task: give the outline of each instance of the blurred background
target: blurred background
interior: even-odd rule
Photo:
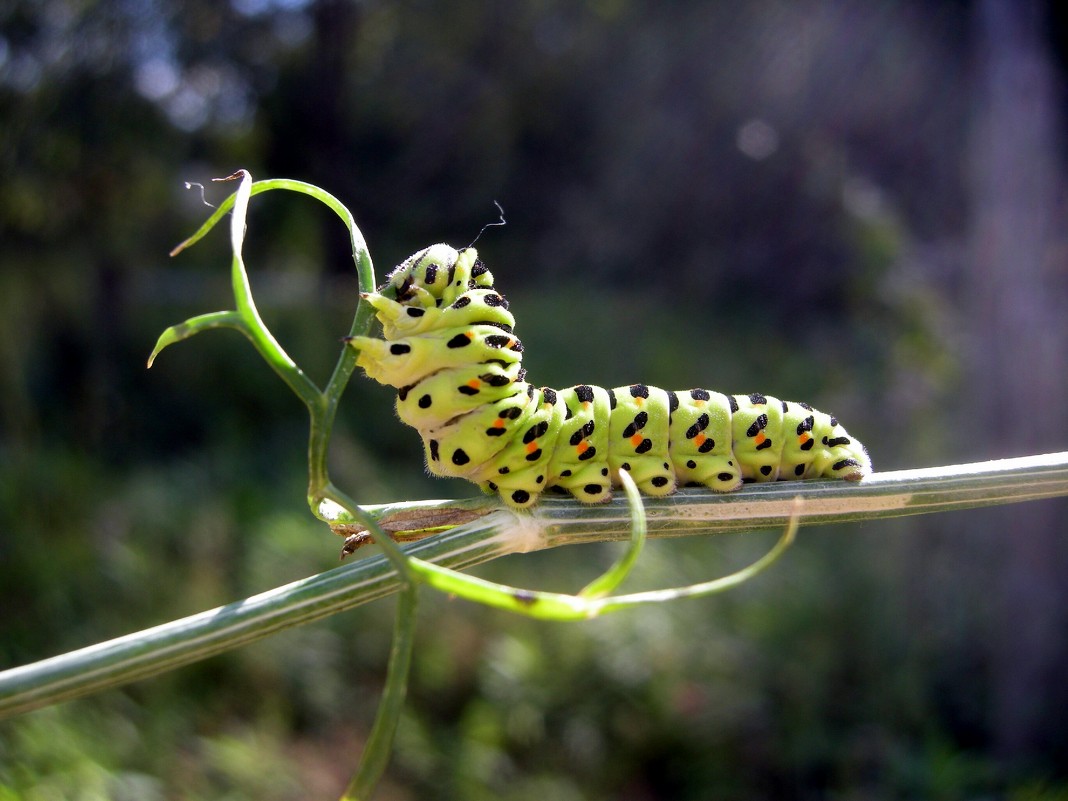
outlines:
[[[431,242],[467,245],[503,204],[509,224],[486,231],[478,246],[516,312],[532,381],[546,385],[651,383],[804,399],[839,416],[883,470],[1064,450],[1068,446],[1065,11],[1051,0],[655,2],[651,0],[398,2],[326,0],[6,0],[0,7],[0,661],[7,668],[207,609],[334,566],[340,543],[305,511],[305,412],[240,336],[226,331],[168,349],[149,372],[144,362],[161,329],[194,314],[230,307],[227,242],[222,230],[174,260],[166,254],[210,213],[184,185],[235,171],[315,182],[350,206],[369,241],[379,274]],[[574,625],[532,623],[425,592],[411,694],[381,799],[1068,799],[1068,506],[1061,502],[804,532],[775,569],[733,594]],[[388,599],[205,662],[104,694],[0,722],[0,797],[36,799],[295,799],[337,797],[357,759],[381,688],[394,609]],[[272,193],[253,199],[246,255],[260,308],[291,353],[319,382],[327,378],[356,304],[346,231],[325,208],[301,196]],[[335,481],[363,502],[470,495],[474,487],[424,477],[418,437],[394,419],[391,392],[356,376],[331,448]],[[766,547],[771,534],[654,545],[638,568],[641,586],[700,580],[735,568]],[[614,553],[590,546],[498,561],[479,573],[526,586],[577,589]],[[208,201],[218,203],[233,187],[207,184]]]

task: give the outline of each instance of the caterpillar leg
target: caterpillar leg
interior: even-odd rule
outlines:
[[[509,506],[515,509],[527,509],[535,505],[545,487],[545,481],[543,472],[529,470],[514,474],[506,474],[495,480],[488,480],[480,484],[481,488],[489,494],[497,494]]]

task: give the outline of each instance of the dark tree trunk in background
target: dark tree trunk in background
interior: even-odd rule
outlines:
[[[975,6],[976,90],[970,159],[973,222],[967,312],[972,355],[967,386],[977,419],[961,422],[974,438],[970,445],[976,456],[1018,455],[1064,449],[1066,445],[1066,333],[1064,219],[1058,134],[1056,77],[1044,37],[1043,5],[1035,0],[983,0]],[[993,588],[1002,622],[1001,637],[991,643],[993,675],[991,719],[997,748],[1008,759],[1064,747],[1057,719],[1065,704],[1065,645],[1068,568],[1065,544],[1066,508],[1060,502],[1031,504],[992,512],[984,519],[1001,546],[1000,587]]]

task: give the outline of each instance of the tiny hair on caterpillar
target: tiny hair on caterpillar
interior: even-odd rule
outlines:
[[[734,491],[744,483],[825,477],[857,481],[872,472],[866,449],[832,416],[801,402],[784,401],[762,394],[726,395],[704,389],[669,391],[639,383],[612,389],[583,384],[558,390],[528,384],[522,364],[523,345],[513,332],[515,321],[490,272],[471,247],[460,251],[441,243],[417,252],[395,268],[379,291],[361,295],[374,308],[382,329],[382,339],[357,335],[346,340],[359,351],[357,362],[371,379],[398,389],[397,412],[402,421],[416,429],[422,439],[429,473],[470,480],[514,508],[529,508],[549,488],[561,488],[587,504],[607,501],[625,469],[642,492],[654,496],[668,495],[679,486],[705,486],[720,493]]]

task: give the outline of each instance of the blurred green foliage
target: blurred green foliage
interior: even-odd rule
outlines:
[[[1018,19],[1000,3],[745,3],[544,0],[522,4],[289,0],[87,2],[10,0],[0,12],[0,668],[13,666],[212,607],[331,566],[340,545],[304,513],[304,412],[241,338],[226,332],[166,351],[150,373],[143,363],[159,331],[176,320],[229,305],[226,238],[219,233],[171,263],[164,254],[208,215],[198,192],[181,188],[237,169],[316,182],[351,206],[383,271],[437,239],[466,245],[503,203],[509,226],[485,232],[478,245],[516,311],[532,378],[547,385],[648,383],[776,393],[832,409],[868,444],[879,470],[1065,448],[1064,376],[1053,359],[1030,369],[1050,379],[1042,391],[977,383],[991,334],[1026,354],[1061,334],[1034,314],[1012,331],[977,311],[975,259],[987,249],[975,179],[985,61],[997,61],[988,17],[1008,12],[1006,30],[1051,32],[1041,3],[1022,3]],[[424,603],[408,712],[381,797],[398,799],[1067,798],[1065,545],[1042,537],[1063,530],[1064,503],[1017,511],[806,532],[773,573],[731,595],[577,625],[547,626],[436,597]],[[118,691],[0,722],[0,799],[292,799],[336,796],[357,759],[380,690],[393,611],[382,603]],[[356,287],[344,230],[307,199],[264,196],[253,201],[247,257],[261,310],[294,357],[315,377],[325,378],[353,311]],[[419,440],[395,420],[389,392],[355,380],[331,450],[336,480],[362,502],[472,493],[472,487],[423,477]],[[649,585],[699,580],[744,562],[761,544],[743,539],[654,546],[637,570]],[[505,560],[481,571],[519,585],[577,589],[610,556],[593,547]],[[1065,309],[1063,233],[1050,233],[1041,260],[1057,281],[1034,287],[1055,308]],[[1034,396],[1027,426],[1003,426],[988,408],[1009,409]],[[1033,45],[1059,82],[1056,38]],[[1004,580],[1015,560],[1030,566],[1021,593]]]

